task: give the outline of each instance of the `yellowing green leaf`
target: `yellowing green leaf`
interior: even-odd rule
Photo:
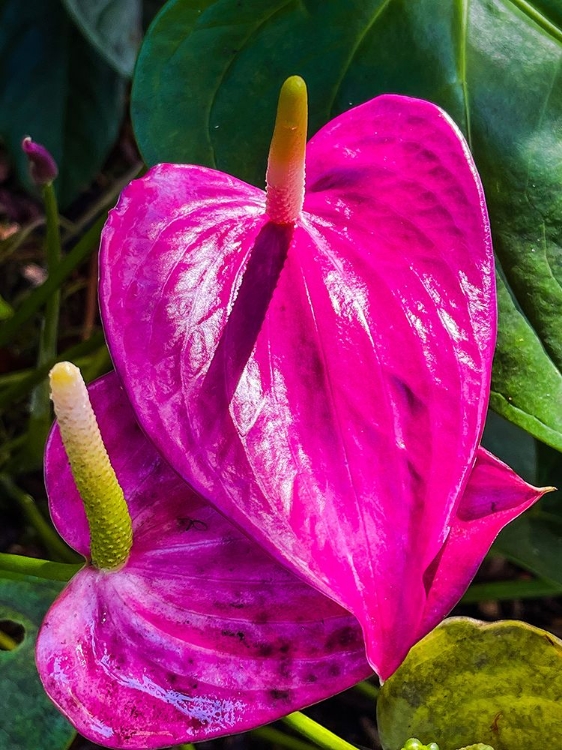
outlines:
[[[466,618],[450,618],[413,647],[400,668],[384,683],[378,699],[377,710],[380,737],[384,750],[399,750],[409,737],[418,737],[423,743],[436,742],[441,750],[455,750],[487,743],[497,750],[524,750],[559,747],[562,734],[562,641],[547,632],[521,622],[509,621],[487,624]]]

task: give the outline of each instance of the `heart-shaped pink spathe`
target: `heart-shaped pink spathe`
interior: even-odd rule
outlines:
[[[37,666],[48,695],[83,735],[102,745],[119,748],[155,748],[243,731],[272,721],[285,714],[345,689],[370,674],[358,621],[331,601],[306,585],[270,557],[200,498],[167,466],[141,432],[114,373],[96,382],[89,390],[103,437],[127,501],[133,521],[133,547],[127,563],[118,571],[100,571],[88,565],[76,575],[47,613],[37,641]],[[52,433],[46,450],[46,479],[52,516],[61,535],[81,554],[89,556],[89,534],[82,504],[75,487],[57,427]]]
[[[316,134],[307,146],[307,186],[304,209],[294,228],[268,223],[264,193],[225,174],[195,166],[161,165],[127,187],[106,225],[102,241],[100,297],[104,324],[112,356],[143,428],[176,470],[278,559],[357,616],[363,626],[370,663],[384,679],[398,666],[410,646],[447,613],[469,582],[494,535],[474,536],[465,554],[477,564],[457,562],[462,572],[435,603],[430,586],[456,524],[456,514],[475,463],[487,404],[496,326],[493,257],[483,191],[462,134],[441,110],[427,102],[396,96],[382,96],[341,115]],[[516,499],[510,518],[539,496],[503,467],[506,484]]]

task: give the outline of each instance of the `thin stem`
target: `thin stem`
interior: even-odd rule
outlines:
[[[97,351],[90,355],[82,357],[73,357],[74,364],[80,368],[82,372],[86,374],[85,379],[89,382],[104,373],[111,369],[111,360],[105,346],[100,346]],[[36,368],[27,368],[24,369],[0,375],[0,390],[11,386],[16,383],[20,382],[29,376],[36,373]],[[65,355],[62,353],[61,358]]]
[[[51,555],[62,562],[75,563],[77,559],[76,554],[63,542],[55,531],[45,519],[39,510],[33,498],[16,485],[6,474],[0,474],[0,487],[11,497],[17,502],[28,521],[34,528],[48,551]]]
[[[45,221],[44,217],[40,216],[22,227],[14,234],[8,237],[7,239],[0,241],[0,262],[6,261],[36,229],[44,225]]]
[[[14,573],[18,575],[29,576],[50,580],[67,582],[84,566],[84,562],[77,564],[58,563],[41,559],[22,556],[5,553],[0,553],[0,571],[5,571],[8,573]]]
[[[4,632],[5,631],[0,630],[0,650],[7,651],[12,651],[16,649],[18,644],[14,639]]]
[[[94,329],[98,304],[98,293],[97,289],[98,281],[98,256],[95,252],[90,258],[89,265],[88,278],[86,288],[86,295],[84,321],[82,327],[82,340],[88,340]]]
[[[107,217],[107,212],[103,213],[71,250],[67,253],[53,273],[49,275],[45,282],[40,286],[33,290],[11,318],[3,324],[0,334],[0,347],[9,343],[13,337],[21,328],[47,301],[73,271],[78,266],[88,257],[94,248],[99,242],[100,234]]]
[[[32,395],[26,442],[24,453],[33,462],[40,463],[47,435],[52,422],[48,383],[44,378],[35,388]],[[62,254],[57,201],[52,183],[44,186],[43,194],[46,216],[46,261],[48,277],[52,276],[60,265]],[[57,353],[58,331],[60,304],[60,287],[53,291],[46,301],[38,352],[37,367],[40,368],[55,357]]]
[[[48,275],[52,275],[60,264],[62,256],[58,206],[55,191],[52,184],[48,184],[42,189],[46,215],[46,256]],[[46,304],[45,321],[43,341],[45,359],[50,358],[56,355],[58,325],[60,302],[60,288],[49,297]],[[44,364],[41,360],[39,364]]]
[[[305,715],[300,712],[294,712],[280,720],[305,737],[313,742],[319,747],[325,750],[357,750],[355,747]]]
[[[539,598],[546,596],[562,596],[562,585],[554,582],[540,579],[531,579],[533,580],[508,581],[474,584],[470,587],[461,600],[462,604],[477,603],[483,601],[496,601],[520,599]]]
[[[104,346],[104,339],[102,331],[97,331],[90,339],[75,345],[51,360],[41,367],[33,371],[17,382],[3,390],[0,394],[0,411],[19,399],[27,393],[34,385],[47,375],[51,368],[59,361],[75,361],[80,357],[84,356]]]
[[[148,170],[142,161],[138,161],[130,169],[117,179],[101,197],[94,203],[73,223],[73,227],[65,236],[65,242],[83,231],[86,226],[96,219],[104,210],[107,216],[107,210],[113,207],[117,198],[126,186],[133,180],[143,175]]]
[[[145,168],[142,164],[137,164],[114,184],[108,192],[87,212],[75,223],[73,228],[65,237],[65,242],[84,230],[87,225],[95,219],[99,212],[104,211],[62,260],[55,273],[49,276],[45,282],[30,293],[28,297],[9,320],[4,323],[0,332],[0,347],[5,346],[19,331],[22,325],[28,321],[38,309],[42,307],[51,295],[65,280],[89,255],[94,247],[98,245],[102,228],[107,218],[107,207],[113,204],[115,199],[125,185],[132,179],[140,175]]]
[[[296,738],[270,726],[264,726],[251,731],[252,736],[259,738],[273,744],[279,745],[286,748],[289,750],[314,750],[313,746],[297,738]]]
[[[366,681],[358,682],[354,687],[356,691],[361,693],[368,698],[376,701],[378,697],[380,689],[374,685]]]

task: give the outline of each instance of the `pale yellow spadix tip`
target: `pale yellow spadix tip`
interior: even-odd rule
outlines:
[[[286,80],[281,89],[278,105],[275,126],[270,148],[266,178],[267,186],[266,211],[271,221],[278,224],[293,224],[301,213],[304,197],[306,138],[307,134],[308,114],[307,89],[304,80],[298,76],[292,76]]]
[[[85,383],[78,368],[69,362],[55,364],[50,373],[51,395],[62,439],[69,461],[73,477],[84,506],[90,531],[92,565],[102,569],[111,570],[119,567],[127,560],[132,544],[132,525],[126,502],[103,442]]]
[[[58,362],[51,370],[49,375],[50,379],[51,387],[56,389],[66,387],[70,385],[78,379],[81,380],[80,370],[76,366],[69,362]]]

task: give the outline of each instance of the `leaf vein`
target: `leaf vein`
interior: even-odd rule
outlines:
[[[239,58],[240,53],[245,49],[262,29],[269,22],[278,14],[284,11],[289,5],[293,4],[294,0],[287,0],[277,7],[267,15],[253,28],[229,61],[222,72],[220,79],[214,90],[208,110],[206,128],[210,146],[213,165],[217,167],[216,153],[214,144],[211,137],[211,119],[218,93],[233,65]]]
[[[347,60],[342,67],[342,71],[335,85],[333,95],[327,109],[328,115],[328,119],[332,119],[335,115],[333,111],[334,104],[344,79],[348,72],[361,45],[369,32],[374,26],[381,15],[392,0],[383,0],[375,11],[372,18],[362,32],[359,34]]]

